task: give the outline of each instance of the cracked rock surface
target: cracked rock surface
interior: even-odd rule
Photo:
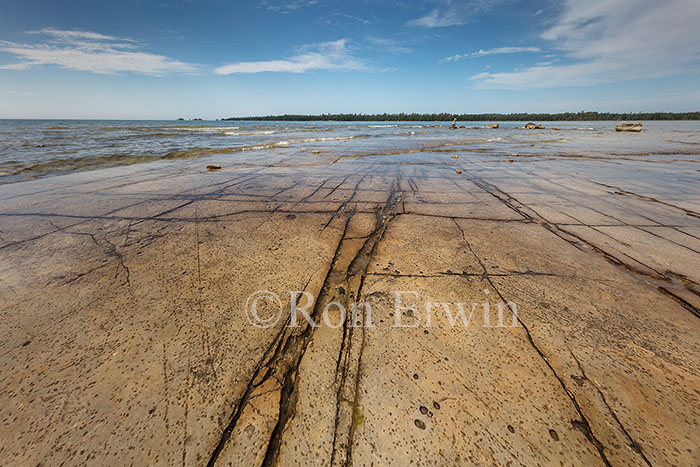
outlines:
[[[0,187],[0,465],[584,465],[696,465],[700,464],[700,185],[695,165],[659,159],[492,157],[447,146],[438,151],[403,150],[365,156],[285,149],[113,168]],[[261,301],[260,315],[278,319],[266,327],[253,326],[245,312],[248,296],[261,289],[278,295],[280,304]],[[290,307],[303,308],[317,328],[301,317],[290,327]],[[457,304],[463,304],[468,323],[459,318]],[[653,177],[674,180],[674,185],[656,184]],[[210,162],[223,169],[207,173]]]

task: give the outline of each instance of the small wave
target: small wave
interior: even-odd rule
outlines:
[[[172,151],[160,157],[160,159],[171,159],[190,158],[197,157],[220,154],[226,154],[246,151],[270,149],[279,145],[279,143],[269,143],[257,145],[220,148],[203,148],[197,147]]]
[[[171,130],[187,132],[216,133],[222,133],[226,134],[226,132],[241,129],[237,126],[218,127],[206,126],[168,126],[170,127],[158,128],[143,129],[140,131],[156,131],[165,129],[166,130]]]
[[[243,131],[239,132],[235,131],[224,131],[223,134],[229,136],[246,136],[265,135],[276,134],[277,132],[278,131],[270,130],[266,130],[264,131],[247,131],[249,132]]]
[[[365,137],[369,137],[371,135],[354,135],[350,136],[327,137],[305,138],[298,141],[305,143],[312,142],[316,142],[335,141],[348,140]]]
[[[387,124],[383,125],[379,124],[381,125],[368,125],[369,128],[392,128],[397,127],[400,125],[394,124]]]

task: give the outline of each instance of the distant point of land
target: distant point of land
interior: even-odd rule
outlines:
[[[685,112],[619,113],[582,111],[582,112],[548,113],[522,113],[500,114],[496,113],[480,114],[463,114],[443,113],[431,114],[407,113],[389,114],[385,113],[379,114],[337,114],[303,115],[290,114],[269,116],[258,116],[222,118],[221,120],[256,121],[450,121],[455,118],[459,121],[603,121],[636,120],[700,120],[700,112]]]

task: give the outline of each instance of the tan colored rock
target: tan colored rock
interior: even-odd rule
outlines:
[[[623,122],[615,126],[616,131],[621,132],[641,132],[642,130],[642,123],[640,122],[628,123]]]
[[[431,151],[319,158],[308,152],[248,152],[217,158],[228,170],[209,175],[196,159],[112,169],[0,186],[0,405],[0,465],[157,465],[248,464],[308,465],[697,465],[699,457],[700,325],[696,288],[700,281],[700,218],[692,203],[697,192],[686,162],[663,161],[664,173],[678,181],[676,191],[650,182],[654,166],[615,157],[538,159],[523,157],[515,167],[501,152],[485,160],[468,149],[448,147],[442,151],[460,152],[460,164],[475,164],[469,178],[456,175]],[[354,299],[372,306],[356,318],[373,326],[285,327],[281,321],[266,329],[252,324],[244,311],[249,296],[260,289],[278,293],[284,311],[293,305],[289,291],[307,291],[322,303],[308,310],[318,320],[329,302],[349,305]],[[517,304],[516,325],[497,328],[499,302]],[[478,306],[468,325],[454,325],[458,303]],[[326,313],[333,324],[343,317],[336,305]],[[261,305],[262,317],[273,317],[277,306]],[[513,309],[507,307],[504,321],[513,324]],[[395,291],[405,293],[397,310]]]
[[[545,127],[543,125],[530,122],[521,127],[521,129],[529,129],[527,130],[536,129],[545,129]]]

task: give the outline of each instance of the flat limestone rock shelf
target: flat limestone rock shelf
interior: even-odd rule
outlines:
[[[650,159],[494,157],[446,146],[435,152],[416,150],[345,156],[286,148],[115,168],[0,186],[0,465],[409,465],[699,465],[700,454],[700,184],[690,182],[689,165]],[[281,318],[265,327],[253,325],[246,307],[257,290],[276,294],[281,302],[261,309],[263,314],[282,308]],[[313,328],[302,314],[294,324],[290,310],[295,306],[320,326]],[[677,180],[673,187],[650,182],[652,175]],[[465,304],[468,323],[459,318],[457,304]]]

